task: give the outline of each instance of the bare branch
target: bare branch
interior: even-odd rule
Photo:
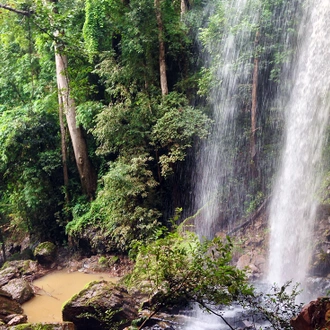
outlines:
[[[16,13],[21,15],[28,16],[30,16],[35,13],[33,12],[35,11],[29,10],[28,11],[16,9],[9,6],[8,5],[0,4],[0,8],[2,8]]]

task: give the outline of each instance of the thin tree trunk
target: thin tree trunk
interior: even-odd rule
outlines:
[[[6,257],[6,253],[5,242],[3,241],[1,245],[2,249],[3,261],[6,262],[7,261]]]
[[[186,0],[181,0],[181,19],[182,21],[183,17],[187,11],[188,7],[187,9],[187,5]]]
[[[256,142],[257,120],[257,100],[258,78],[258,69],[259,63],[258,54],[256,54],[254,58],[253,83],[252,81],[252,95],[251,116],[251,129],[250,150],[251,158],[253,165],[254,167],[255,165],[256,157],[257,153],[256,148]],[[257,47],[259,40],[259,31],[256,32],[255,43],[255,47]]]
[[[157,21],[158,30],[159,52],[159,56],[160,78],[160,82],[162,94],[163,96],[168,94],[168,86],[166,72],[165,48],[164,37],[164,30],[161,12],[160,0],[154,0],[154,4]]]
[[[86,142],[81,128],[77,126],[76,119],[76,110],[74,101],[70,95],[69,81],[67,74],[67,57],[59,52],[58,47],[55,47],[55,52],[56,72],[60,106],[58,107],[62,108],[66,116],[69,131],[74,152],[76,163],[80,177],[83,191],[89,198],[93,199],[96,189],[96,175],[88,156],[88,151]]]
[[[65,190],[65,199],[67,203],[68,203],[70,199],[69,196],[69,188],[68,190],[69,183],[69,179],[67,161],[67,153],[66,134],[66,130],[63,118],[64,115],[63,110],[63,100],[59,98],[61,98],[61,94],[59,93],[58,92],[59,104],[59,120],[60,124],[61,140],[62,163],[63,169],[64,188]]]
[[[4,226],[0,226],[0,240],[2,255],[3,257],[3,261],[6,262],[6,255],[5,240],[5,236],[4,238],[2,227]],[[0,219],[2,223],[2,218],[0,215]]]
[[[83,192],[88,195],[91,200],[93,198],[96,190],[97,183],[97,179],[95,171],[89,159],[87,145],[81,128],[76,125],[76,110],[74,101],[70,95],[69,81],[67,73],[67,59],[66,55],[61,54],[61,48],[57,44],[55,47],[55,53],[56,73],[58,89],[58,94],[60,117],[60,122],[62,117],[61,112],[65,114],[73,147],[75,158],[81,182]],[[2,8],[16,13],[22,15],[29,16],[35,13],[32,11],[19,10],[4,4],[0,4],[0,8]],[[65,139],[65,131],[62,130],[64,123],[61,123],[62,145],[61,143],[62,152],[65,152],[62,156],[63,166],[66,166],[66,148],[64,151]],[[68,183],[67,169],[64,169],[64,184]],[[59,0],[48,0],[51,2],[56,4]],[[54,14],[58,14],[56,8],[54,8]],[[58,31],[53,34],[57,37]]]

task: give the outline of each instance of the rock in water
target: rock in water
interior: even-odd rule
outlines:
[[[129,295],[126,289],[116,286],[112,283],[104,281],[99,281],[95,282],[91,282],[88,287],[75,296],[64,305],[62,312],[63,320],[73,322],[78,330],[107,329],[123,329],[131,323],[131,321],[137,318],[138,312],[135,300],[131,295]]]
[[[14,279],[10,280],[7,284],[2,287],[3,290],[11,294],[12,298],[21,304],[27,301],[33,297],[34,295],[33,290],[31,286],[28,282],[23,279],[18,278],[20,279]]]
[[[8,315],[15,314],[22,314],[23,310],[19,304],[19,303],[13,300],[10,294],[5,291],[1,289],[0,290],[0,320],[5,320]]]

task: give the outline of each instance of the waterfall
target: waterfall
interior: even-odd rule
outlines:
[[[330,23],[330,0],[311,0],[305,7],[305,17],[302,22],[300,30],[300,40],[296,60],[293,64],[293,86],[287,91],[291,94],[289,100],[285,106],[285,142],[282,150],[281,163],[274,188],[270,211],[270,224],[269,263],[268,278],[270,282],[280,284],[288,280],[296,282],[302,282],[307,274],[312,252],[313,232],[317,203],[317,194],[322,176],[322,151],[326,138],[326,130],[328,122],[330,102]]]
[[[209,56],[205,61],[212,69],[213,88],[210,96],[211,110],[214,123],[212,131],[208,139],[202,146],[198,155],[197,166],[195,177],[197,184],[195,188],[195,200],[194,204],[200,212],[199,216],[195,219],[195,225],[200,236],[210,238],[222,227],[231,225],[233,219],[242,213],[242,206],[248,193],[246,183],[246,172],[248,166],[244,167],[237,164],[244,161],[237,151],[244,145],[249,137],[242,131],[238,121],[244,120],[248,113],[241,110],[245,107],[244,98],[251,85],[251,57],[254,47],[255,33],[254,29],[258,20],[258,2],[246,0],[234,0],[232,1],[219,1],[215,4],[207,6],[206,11],[209,15],[213,15],[214,21],[208,24],[219,25],[218,37],[212,40],[211,44],[207,45]],[[217,22],[219,12],[222,17],[221,22]],[[217,14],[213,13],[218,10]]]
[[[209,102],[214,123],[210,136],[202,145],[198,152],[194,186],[195,224],[197,234],[211,239],[220,229],[226,231],[238,225],[237,220],[243,218],[258,192],[262,191],[264,196],[271,195],[269,214],[270,231],[269,250],[268,281],[280,285],[287,281],[302,282],[307,274],[312,251],[314,225],[317,207],[317,195],[322,178],[322,154],[326,139],[330,102],[330,0],[268,1],[259,0],[239,0],[225,1],[219,0],[205,9],[210,18],[208,33],[218,33],[218,39],[213,38],[211,44],[205,44],[210,55],[204,60],[210,69],[213,79]],[[256,32],[261,27],[261,44],[264,53],[260,56],[259,79],[263,79],[258,86],[258,108],[257,173],[252,173],[249,164],[251,157],[249,151],[251,130],[247,124],[250,120],[252,75],[256,45]],[[282,56],[287,56],[277,68],[274,63]],[[271,83],[273,72],[278,72],[278,76]],[[267,27],[267,18],[272,22]],[[270,9],[262,6],[274,6]],[[274,171],[276,174],[272,185]],[[222,27],[215,28],[217,23]],[[268,41],[266,35],[271,35]]]

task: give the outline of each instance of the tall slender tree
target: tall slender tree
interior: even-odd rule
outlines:
[[[162,94],[163,96],[168,94],[168,87],[166,71],[166,61],[165,57],[166,55],[165,51],[164,30],[161,7],[161,0],[154,0],[154,4],[157,21],[158,32],[159,52],[159,64],[160,78],[160,82]]]
[[[68,60],[64,50],[64,46],[61,42],[61,35],[63,32],[57,30],[48,32],[50,36],[53,32],[55,43],[55,55],[56,77],[58,89],[59,113],[65,115],[75,157],[76,163],[80,178],[83,192],[91,199],[93,198],[96,190],[97,180],[96,174],[88,155],[88,150],[87,145],[82,128],[77,125],[76,118],[76,107],[75,102],[71,94],[70,83],[68,72]],[[0,8],[2,8],[16,13],[20,15],[29,16],[37,14],[32,10],[23,10],[14,8],[4,4],[0,4]],[[49,13],[50,21],[54,22],[58,13],[56,7],[59,1],[55,0],[48,2],[53,4],[52,9]],[[65,169],[66,163],[65,147],[64,146],[65,136],[62,136],[62,157],[64,169]],[[65,134],[64,125],[60,118],[61,128],[61,134]],[[64,183],[67,184],[67,171],[64,170]]]

